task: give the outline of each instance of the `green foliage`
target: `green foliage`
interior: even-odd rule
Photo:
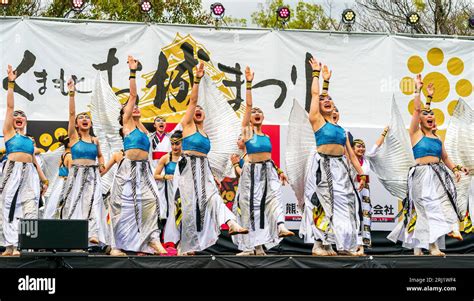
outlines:
[[[313,4],[301,1],[297,4],[295,16],[289,23],[289,27],[295,29],[310,29],[329,30],[331,26],[331,18],[327,17],[323,8],[321,5]]]
[[[102,20],[127,21],[152,21],[162,23],[206,24],[208,19],[207,15],[202,9],[201,0],[151,0],[152,8],[148,16],[140,11],[139,0],[90,0],[86,2],[86,6],[82,12],[76,16],[82,18]],[[53,0],[49,6],[41,15],[47,17],[55,17],[62,18],[71,9],[70,0]]]
[[[276,12],[279,7],[284,5],[289,6],[281,0],[267,0],[265,4],[259,3],[258,6],[258,10],[251,14],[252,22],[261,27],[267,28],[274,27],[276,23]],[[293,13],[293,11],[290,12]]]
[[[247,27],[247,19],[243,18],[234,18],[230,16],[225,16],[223,19],[226,25],[230,26],[241,27]]]
[[[413,5],[415,6],[417,11],[424,11],[426,8],[426,2],[423,0],[411,0],[413,1]]]
[[[291,16],[290,21],[287,25],[291,29],[308,29],[329,30],[335,21],[326,15],[324,8],[321,5],[309,3],[300,0],[297,4],[296,9],[290,7]],[[252,14],[252,22],[261,27],[273,27],[277,24],[276,19],[276,12],[279,6],[289,6],[281,0],[267,0],[265,5],[259,3],[258,10]]]
[[[0,8],[0,15],[17,16],[33,16],[37,15],[40,8],[40,0],[13,0],[15,1],[10,0],[11,4],[8,6],[4,8]]]

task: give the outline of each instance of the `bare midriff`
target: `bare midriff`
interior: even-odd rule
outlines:
[[[422,157],[415,160],[417,164],[421,164],[422,165],[426,164],[439,163],[441,159],[435,156],[424,156],[426,157]]]
[[[125,152],[125,157],[130,160],[132,161],[136,161],[147,160],[148,158],[148,152],[140,149],[130,149],[126,151]]]
[[[87,166],[96,165],[96,161],[95,160],[85,159],[76,159],[72,161],[73,166],[74,165],[78,165]]]
[[[342,156],[344,153],[344,146],[343,146],[339,144],[326,144],[324,145],[318,146],[317,149],[318,153],[320,153],[333,156]]]
[[[207,154],[200,152],[192,150],[187,150],[182,152],[187,155],[198,156],[203,157],[207,157]]]
[[[264,152],[260,153],[248,154],[249,162],[255,163],[259,162],[268,161],[266,160],[271,160],[271,153],[269,152]]]
[[[33,162],[33,158],[31,154],[20,152],[16,152],[14,153],[10,153],[8,156],[8,160],[18,162],[27,163],[31,163]]]

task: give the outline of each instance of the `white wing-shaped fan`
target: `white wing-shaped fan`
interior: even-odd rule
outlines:
[[[100,146],[106,162],[109,160],[113,153],[122,149],[123,143],[121,136],[119,134],[120,125],[118,121],[119,115],[120,115],[121,105],[115,94],[110,87],[107,82],[102,76],[100,72],[98,72],[95,81],[94,91],[91,97],[91,103],[90,107],[95,134],[96,134],[99,140]],[[104,194],[110,189],[117,166],[114,166],[102,179],[102,188]]]
[[[474,131],[474,112],[470,106],[463,100],[459,99],[449,123],[446,133],[444,145],[449,158],[456,164],[460,164],[470,169],[474,168],[474,159],[472,155],[474,152],[474,138],[472,134]],[[471,176],[465,176],[463,175],[459,183],[456,183],[457,195],[457,206],[459,209],[462,216],[464,216],[468,207],[469,197],[469,190],[471,183]]]
[[[288,176],[288,180],[291,186],[294,191],[298,201],[298,206],[301,210],[304,205],[304,189],[307,167],[312,154],[316,149],[316,144],[312,128],[308,118],[308,113],[301,106],[295,98],[293,101],[293,106],[289,118],[286,152],[285,156],[286,160],[286,171]]]
[[[380,181],[384,186],[392,195],[401,199],[405,198],[407,194],[407,178],[410,167],[414,166],[415,162],[408,133],[405,127],[394,97],[392,103],[392,114],[388,132],[383,143],[378,152],[372,156],[368,156],[372,169]]]
[[[64,146],[62,146],[56,149],[56,150],[38,154],[43,162],[42,166],[42,170],[48,180],[50,184],[45,194],[46,199],[51,194],[51,190],[53,186],[52,184],[56,181],[58,177],[59,167],[61,157],[64,152]]]
[[[204,129],[211,142],[211,150],[208,157],[209,157],[210,164],[215,176],[220,180],[226,177],[235,177],[230,159],[231,155],[240,153],[236,142],[241,131],[241,123],[236,114],[227,101],[224,95],[219,91],[217,87],[207,75],[202,80],[199,91],[199,103],[206,112],[206,119],[204,123]]]
[[[457,164],[461,164],[470,169],[474,168],[474,156],[472,155],[474,150],[474,137],[472,134],[474,130],[474,111],[463,99],[459,99],[458,103],[456,106],[447,129],[445,139],[445,147],[449,157]]]

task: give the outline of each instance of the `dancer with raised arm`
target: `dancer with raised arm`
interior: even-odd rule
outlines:
[[[69,170],[72,165],[72,161],[71,150],[69,142],[69,138],[67,135],[63,135],[58,138],[58,140],[64,147],[64,153],[61,155],[59,164],[58,177],[52,187],[52,191],[49,197],[46,202],[42,219],[59,219],[59,203],[62,196],[64,192],[66,182],[69,174]]]
[[[110,210],[112,229],[111,256],[125,256],[124,251],[128,251],[158,254],[167,254],[160,242],[160,231],[158,227],[158,219],[165,219],[166,204],[158,195],[158,190],[149,161],[150,142],[148,136],[148,132],[140,120],[141,113],[137,103],[137,95],[136,76],[138,61],[129,55],[128,62],[130,70],[130,94],[129,98],[122,108],[119,121],[122,126],[123,140],[125,156],[119,165],[111,189]]]
[[[358,244],[357,255],[361,256],[365,254],[364,250],[364,246],[371,247],[372,243],[371,236],[371,222],[372,208],[370,196],[369,181],[369,177],[367,176],[365,184],[359,193],[359,197],[361,201],[362,219],[361,230],[358,237]],[[366,152],[365,142],[360,139],[354,139],[352,143],[352,147],[355,155],[360,164],[364,174],[368,175],[371,170],[370,167],[370,163],[366,156],[373,156],[383,143],[388,131],[388,127],[386,127],[382,133],[376,141],[376,142],[369,152]],[[354,181],[360,185],[360,180],[357,176]]]
[[[88,225],[89,243],[105,245],[108,243],[108,231],[106,221],[106,212],[102,196],[102,191],[100,175],[100,171],[104,169],[104,158],[101,151],[98,139],[93,134],[93,127],[90,115],[86,111],[76,115],[75,104],[75,82],[71,79],[67,82],[69,93],[69,117],[68,130],[69,144],[71,148],[72,164],[59,202],[61,219],[85,219],[89,221]]]
[[[20,219],[34,219],[38,218],[38,206],[41,193],[46,191],[48,185],[48,181],[36,161],[34,154],[34,144],[33,140],[26,136],[25,130],[27,125],[27,118],[25,113],[20,110],[14,110],[14,89],[17,72],[12,69],[12,66],[8,65],[8,83],[6,113],[3,128],[3,132],[5,143],[7,160],[4,167],[2,180],[0,184],[0,205],[2,209],[0,217],[0,245],[6,246],[6,250],[2,253],[2,256],[19,256],[18,243]],[[40,178],[42,184],[40,188]]]
[[[430,106],[435,90],[432,82],[427,86],[427,104],[423,107],[421,100],[421,93],[423,85],[421,74],[415,77],[416,90],[414,101],[414,110],[410,124],[409,133],[416,165],[411,168],[408,175],[408,196],[404,203],[403,218],[389,235],[389,239],[396,242],[400,239],[403,243],[403,247],[414,249],[414,255],[423,255],[423,249],[427,249],[431,255],[438,256],[446,255],[439,249],[445,248],[445,234],[459,240],[463,239],[459,231],[458,221],[463,221],[465,217],[460,214],[456,204],[457,194],[454,181],[448,171],[449,168],[454,174],[457,182],[461,177],[461,172],[470,173],[467,168],[454,164],[449,158],[442,142],[433,130],[436,126],[434,113]]]
[[[206,249],[217,241],[221,224],[228,224],[230,235],[249,232],[236,223],[236,217],[225,205],[221,197],[211,170],[207,156],[211,148],[210,140],[203,131],[205,118],[205,112],[198,104],[199,83],[204,75],[204,65],[201,61],[198,67],[191,94],[189,103],[184,116],[181,122],[183,129],[182,149],[183,153],[174,176],[180,198],[182,215],[179,227],[181,228],[180,244],[178,248],[180,254],[188,254]]]
[[[249,229],[249,234],[244,236],[239,235],[233,238],[239,249],[244,251],[236,255],[265,255],[263,246],[271,247],[278,244],[283,237],[295,235],[285,227],[283,208],[281,201],[281,185],[288,181],[286,176],[276,165],[271,158],[272,145],[269,137],[262,132],[262,124],[265,116],[260,108],[253,107],[252,92],[252,81],[255,75],[248,66],[245,71],[247,83],[246,98],[246,108],[242,123],[242,131],[249,162],[243,165],[239,183],[239,194],[240,220],[243,226]]]
[[[155,132],[153,132],[149,135],[150,143],[150,151],[149,155],[151,163],[153,170],[155,169],[160,159],[165,155],[171,151],[171,144],[170,139],[171,133],[166,132],[166,118],[160,116],[155,117],[153,125],[155,129]]]
[[[354,155],[345,130],[335,123],[333,116],[334,110],[334,104],[327,92],[329,87],[329,81],[332,72],[325,65],[322,71],[324,80],[322,96],[320,93],[319,78],[322,64],[312,57],[309,61],[313,70],[312,97],[309,118],[315,136],[317,148],[309,167],[304,192],[304,212],[299,234],[304,237],[306,243],[314,243],[312,255],[325,256],[337,255],[330,246],[334,243],[339,254],[348,255],[356,255],[357,245],[357,238],[360,226],[361,215],[357,211],[358,193],[353,182],[354,177],[348,164],[352,163],[360,178],[359,191],[365,184],[366,176],[363,172],[357,159]]]
[[[164,229],[163,241],[166,243],[169,242],[173,242],[179,240],[179,234],[175,225],[177,208],[179,208],[179,204],[176,203],[176,199],[174,193],[175,191],[173,183],[174,176],[177,164],[182,154],[182,132],[178,130],[173,133],[170,138],[171,150],[169,153],[161,157],[155,169],[154,176],[158,183],[159,193],[160,198],[165,199],[167,204],[166,221]]]

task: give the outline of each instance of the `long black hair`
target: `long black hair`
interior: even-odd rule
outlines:
[[[183,137],[182,131],[181,130],[177,130],[171,135],[170,139],[182,139]]]
[[[69,148],[70,139],[69,138],[67,135],[62,135],[58,137],[58,141],[66,148]]]

